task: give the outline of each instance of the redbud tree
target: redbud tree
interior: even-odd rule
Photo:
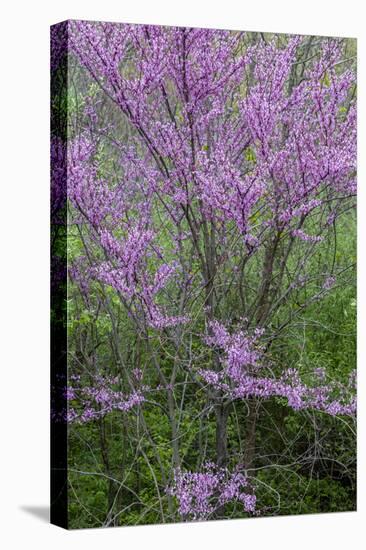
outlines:
[[[343,288],[354,288],[354,259],[339,244],[341,233],[353,233],[356,186],[356,84],[354,50],[346,39],[259,34],[229,31],[72,21],[54,28],[52,39],[52,69],[55,80],[66,61],[67,73],[53,98],[52,115],[56,121],[52,139],[52,204],[56,212],[67,212],[68,300],[68,350],[67,417],[70,452],[70,490],[76,496],[89,476],[102,496],[102,512],[89,509],[88,526],[281,513],[283,501],[270,480],[277,468],[299,468],[307,455],[314,464],[323,426],[345,426],[353,434],[356,409],[354,360],[350,360],[344,372],[326,367],[314,357],[303,365],[301,358],[307,343],[308,310],[313,312]],[[316,441],[297,453],[282,432],[286,417],[311,424]],[[281,451],[264,451],[268,425],[284,439]],[[78,464],[74,450],[81,447],[88,458],[83,468]],[[264,482],[261,470],[270,472]]]

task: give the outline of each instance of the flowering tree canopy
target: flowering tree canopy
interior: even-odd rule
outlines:
[[[292,337],[309,312],[332,297],[341,286],[352,288],[353,261],[339,251],[339,231],[354,218],[356,187],[356,76],[353,55],[347,55],[348,41],[341,39],[270,35],[214,30],[73,21],[53,28],[52,69],[56,76],[66,58],[68,66],[66,83],[55,99],[66,94],[65,114],[56,99],[51,115],[58,121],[66,117],[67,139],[56,130],[52,138],[52,205],[56,213],[68,210],[69,301],[71,310],[69,334],[70,347],[67,421],[75,431],[94,425],[100,433],[102,463],[111,485],[106,525],[120,520],[119,495],[133,490],[124,483],[130,474],[113,472],[106,434],[114,422],[123,422],[123,453],[132,452],[131,470],[147,467],[144,476],[151,476],[157,499],[152,505],[162,521],[174,520],[175,513],[186,519],[224,518],[228,506],[245,514],[266,511],[255,491],[263,492],[265,484],[257,476],[257,465],[266,466],[265,457],[258,460],[256,443],[265,409],[272,406],[274,424],[277,414],[328,416],[351,426],[356,414],[354,363],[341,374],[318,363],[302,365],[299,348]],[[156,414],[165,418],[164,430],[158,435]]]

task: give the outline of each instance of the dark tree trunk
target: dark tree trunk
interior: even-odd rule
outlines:
[[[227,425],[229,409],[227,405],[220,405],[222,404],[216,406],[215,413],[216,411],[216,461],[218,466],[222,467],[226,466],[228,457],[227,440]]]
[[[246,470],[254,468],[255,457],[256,435],[257,409],[257,403],[256,399],[248,399],[248,414],[246,424],[245,448],[244,453],[244,465]]]

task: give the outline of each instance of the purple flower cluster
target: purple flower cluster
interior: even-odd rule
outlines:
[[[266,398],[279,397],[286,399],[289,407],[295,410],[308,409],[320,410],[331,415],[345,415],[354,416],[356,412],[356,400],[352,375],[347,385],[343,385],[337,382],[326,382],[326,372],[315,369],[312,386],[301,382],[300,373],[295,369],[288,369],[277,379],[272,373],[265,375],[266,369],[263,355],[257,341],[262,332],[257,330],[253,336],[249,336],[242,331],[230,335],[226,328],[216,320],[211,325],[211,335],[205,338],[205,342],[210,346],[220,349],[222,353],[221,361],[222,367],[220,371],[216,371],[208,369],[199,369],[199,374],[206,383],[221,391],[225,395],[233,400],[254,397]]]
[[[177,271],[177,262],[161,263],[152,276],[148,275],[147,267],[150,260],[161,261],[161,255],[154,243],[155,234],[153,230],[144,228],[148,220],[144,213],[149,211],[148,205],[141,206],[139,219],[136,223],[127,221],[122,235],[119,229],[117,238],[115,231],[117,221],[123,216],[128,199],[120,186],[112,189],[108,182],[99,177],[97,165],[93,158],[94,148],[84,135],[71,143],[68,154],[68,174],[69,196],[74,207],[87,219],[93,230],[93,238],[104,253],[105,260],[97,262],[89,269],[88,276],[98,280],[112,287],[125,298],[131,300],[130,306],[136,316],[142,314],[148,325],[159,330],[187,322],[189,317],[181,315],[168,315],[156,304],[155,296],[162,290]]]
[[[355,192],[356,148],[356,112],[353,105],[348,105],[349,96],[355,84],[355,75],[350,69],[340,73],[335,68],[341,55],[338,41],[324,42],[318,57],[306,66],[301,82],[292,88],[288,86],[294,61],[303,44],[303,37],[293,36],[283,48],[274,41],[260,41],[238,54],[234,53],[244,34],[202,29],[192,29],[85,22],[70,22],[70,50],[143,137],[148,155],[134,159],[134,167],[139,166],[145,193],[156,191],[163,194],[165,207],[176,222],[180,206],[188,206],[199,197],[202,216],[220,223],[234,222],[251,248],[260,246],[263,227],[255,223],[253,213],[264,200],[271,212],[268,228],[274,225],[288,229],[304,241],[313,242],[320,240],[320,236],[311,237],[301,227],[305,218],[320,206],[324,195],[336,216],[337,195],[352,196]],[[179,105],[179,113],[174,115],[166,93],[167,82],[172,86]],[[243,97],[237,92],[240,85],[247,77],[254,62],[250,86]],[[128,49],[134,50],[133,70],[122,70]],[[132,151],[123,155],[124,167],[128,174]]]
[[[255,512],[256,504],[256,498],[248,479],[245,474],[241,472],[239,468],[232,472],[225,468],[220,468],[213,463],[206,463],[201,472],[196,472],[177,470],[175,472],[173,484],[168,489],[169,494],[177,498],[179,505],[179,514],[184,518],[194,520],[205,520],[212,516],[215,512],[228,503],[237,503],[242,507],[245,512],[251,513]]]
[[[92,385],[83,385],[79,379],[77,385],[67,387],[66,394],[66,398],[69,403],[67,413],[67,420],[70,424],[74,422],[83,423],[101,418],[113,411],[119,411],[126,412],[133,408],[142,404],[145,399],[143,393],[144,387],[140,390],[136,390],[128,395],[114,388],[119,384],[119,379],[99,376],[95,376]]]
[[[306,242],[320,242],[325,238],[322,236],[314,236],[306,234],[303,230],[300,229],[296,229],[292,231],[292,235],[301,239],[302,240]]]

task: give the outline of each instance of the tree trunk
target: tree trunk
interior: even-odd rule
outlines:
[[[248,399],[248,413],[246,425],[245,449],[244,452],[244,466],[246,470],[254,468],[255,455],[256,435],[257,408],[257,403],[256,399]]]
[[[216,414],[216,463],[221,467],[225,467],[227,463],[228,456],[227,441],[227,426],[229,407],[221,404],[216,406],[215,410]]]

